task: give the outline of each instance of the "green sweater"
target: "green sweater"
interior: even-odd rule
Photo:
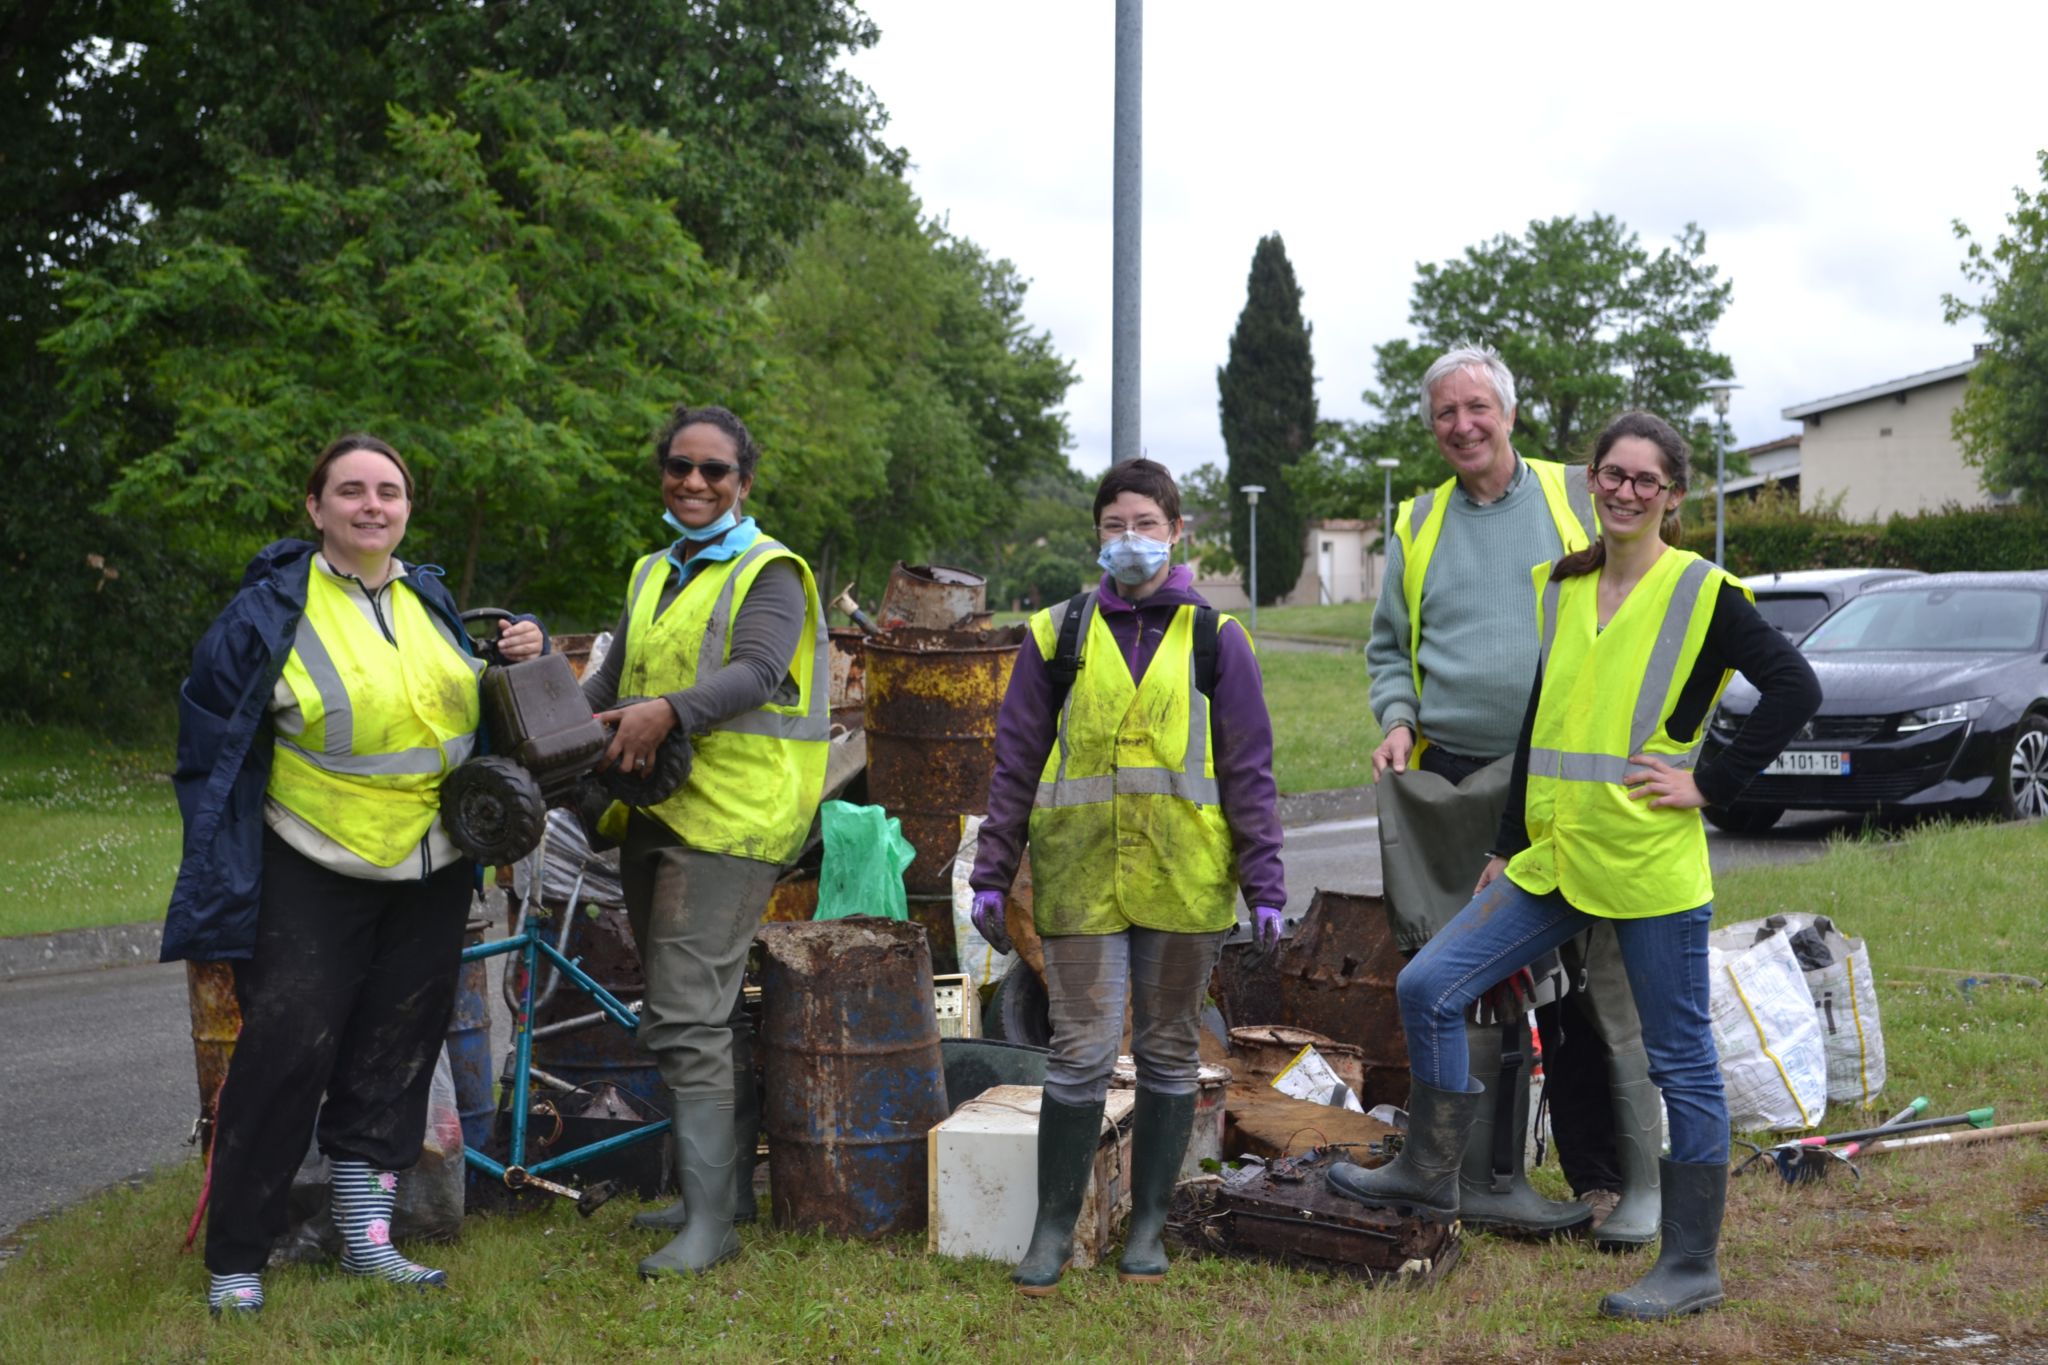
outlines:
[[[1539,648],[1531,567],[1558,558],[1564,549],[1538,480],[1523,465],[1509,494],[1482,508],[1456,488],[1450,493],[1444,523],[1423,583],[1420,652],[1423,695],[1417,698],[1409,657],[1410,615],[1401,585],[1405,570],[1401,541],[1389,535],[1387,563],[1367,651],[1371,707],[1383,730],[1406,722],[1435,743],[1464,756],[1490,759],[1513,752],[1537,666]]]

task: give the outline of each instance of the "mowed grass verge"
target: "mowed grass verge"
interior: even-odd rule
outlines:
[[[642,1360],[684,1357],[723,1361],[1365,1360],[1727,1361],[1891,1358],[1970,1331],[1997,1337],[1986,1358],[2020,1359],[2048,1349],[2048,1142],[2028,1141],[1869,1157],[1860,1184],[1839,1170],[1824,1183],[1790,1188],[1771,1175],[1743,1177],[1733,1188],[1722,1254],[1730,1304],[1704,1317],[1655,1326],[1606,1323],[1593,1314],[1598,1295],[1639,1274],[1649,1257],[1609,1257],[1578,1241],[1539,1246],[1468,1234],[1463,1262],[1434,1289],[1370,1291],[1349,1282],[1242,1262],[1181,1257],[1164,1287],[1121,1287],[1109,1269],[1072,1274],[1053,1301],[1021,1302],[996,1264],[931,1259],[915,1237],[866,1246],[777,1232],[764,1223],[746,1231],[742,1257],[692,1282],[643,1285],[631,1268],[660,1238],[627,1228],[632,1202],[616,1201],[585,1221],[563,1206],[534,1216],[471,1219],[459,1244],[415,1250],[451,1273],[452,1290],[427,1296],[347,1279],[331,1268],[278,1270],[267,1278],[270,1306],[258,1322],[215,1324],[205,1316],[199,1260],[175,1252],[200,1181],[191,1161],[26,1230],[0,1276],[0,1334],[8,1360],[274,1361]],[[1989,981],[1964,989],[1952,973],[2048,975],[2048,938],[2036,889],[2048,878],[2048,827],[1922,828],[1894,841],[1842,842],[1812,864],[1735,872],[1718,885],[1723,922],[1790,909],[1823,910],[1872,944],[1891,1071],[1885,1113],[1924,1093],[1939,1113],[1995,1103],[2000,1123],[2048,1117],[2048,1000],[2038,991]],[[1837,1110],[1828,1122],[1845,1128],[1864,1116]],[[1536,1174],[1555,1193],[1555,1165]]]
[[[179,860],[180,822],[169,776],[173,762],[170,744],[120,747],[79,730],[11,724],[0,725],[0,937],[76,928],[157,920],[162,916]]]

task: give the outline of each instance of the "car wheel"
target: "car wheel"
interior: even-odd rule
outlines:
[[[1709,806],[1704,809],[1706,819],[1724,832],[1740,835],[1758,834],[1772,828],[1779,820],[1784,812],[1782,807],[1745,805],[1725,808]]]
[[[2023,717],[2016,728],[2008,764],[2008,778],[2003,800],[1997,804],[2001,814],[2010,819],[2038,819],[2048,814],[2048,716],[2036,713]]]
[[[449,837],[465,854],[488,866],[504,866],[518,861],[539,845],[545,827],[546,805],[540,788],[531,775],[515,761],[501,756],[489,756],[468,761],[454,769],[442,783],[440,794],[442,820]]]

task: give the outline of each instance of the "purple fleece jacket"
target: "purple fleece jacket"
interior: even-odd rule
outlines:
[[[1232,834],[1241,890],[1249,906],[1285,907],[1286,895],[1281,856],[1283,838],[1272,771],[1273,740],[1257,662],[1245,632],[1225,626],[1220,635],[1212,710],[1213,756],[1222,808]],[[998,714],[988,816],[981,828],[971,884],[975,890],[1009,891],[1020,859],[1040,774],[1056,739],[1057,714],[1052,705],[1053,682],[1033,637],[1027,633]],[[1135,606],[1117,595],[1113,580],[1105,574],[1097,590],[1097,610],[1119,646],[1134,678],[1141,678],[1178,607],[1207,605],[1192,586],[1192,572],[1178,564],[1156,592]]]

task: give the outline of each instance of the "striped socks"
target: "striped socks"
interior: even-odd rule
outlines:
[[[375,1170],[365,1161],[332,1161],[332,1214],[343,1243],[342,1269],[349,1274],[378,1277],[394,1283],[415,1285],[422,1288],[445,1286],[446,1273],[413,1264],[392,1245],[390,1231],[397,1179],[393,1172]]]
[[[259,1312],[264,1304],[260,1276],[255,1273],[211,1274],[207,1301],[209,1310],[216,1317],[225,1312],[251,1314]]]

